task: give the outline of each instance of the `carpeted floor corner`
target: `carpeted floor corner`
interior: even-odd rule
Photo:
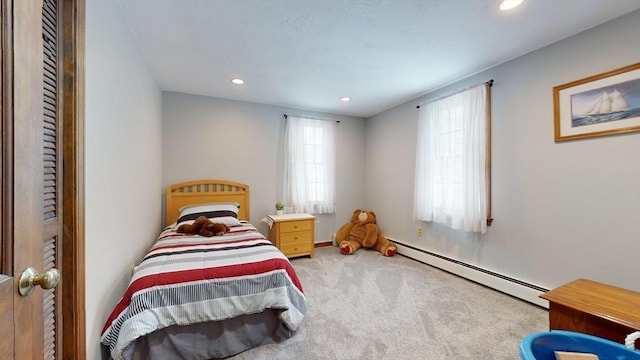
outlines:
[[[314,259],[305,258],[293,259],[292,262],[302,282],[308,301],[308,311],[300,329],[294,337],[282,343],[263,346],[228,358],[234,360],[299,360],[331,359],[404,360],[470,359],[477,360],[519,359],[518,350],[520,339],[529,333],[548,330],[548,317],[547,310],[399,255],[389,258],[370,250],[360,250],[351,256],[341,255],[336,247],[317,248]]]

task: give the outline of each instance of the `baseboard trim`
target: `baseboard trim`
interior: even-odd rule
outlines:
[[[542,307],[548,309],[548,302],[538,297],[548,291],[548,289],[513,278],[454,259],[435,253],[406,244],[393,239],[389,239],[397,245],[399,254],[412,259],[448,272],[512,296]]]
[[[325,241],[327,242],[322,242],[314,243],[314,247],[317,248],[322,247],[333,246],[333,243],[330,241]]]

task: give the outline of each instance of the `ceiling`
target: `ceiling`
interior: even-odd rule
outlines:
[[[498,0],[119,0],[141,49],[160,87],[164,90],[352,116],[369,117],[470,75],[479,72],[640,8],[640,0],[527,0],[519,7],[509,12],[497,10]],[[235,77],[245,79],[245,85],[234,85],[229,80]],[[353,98],[347,103],[339,101],[344,95]]]

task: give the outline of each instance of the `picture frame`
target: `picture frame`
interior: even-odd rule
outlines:
[[[636,132],[640,132],[640,62],[607,72],[553,87],[555,142]]]

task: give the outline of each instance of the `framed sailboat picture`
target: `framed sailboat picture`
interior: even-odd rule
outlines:
[[[553,87],[555,142],[601,136],[636,132],[640,132],[640,62],[628,66],[558,86]]]

